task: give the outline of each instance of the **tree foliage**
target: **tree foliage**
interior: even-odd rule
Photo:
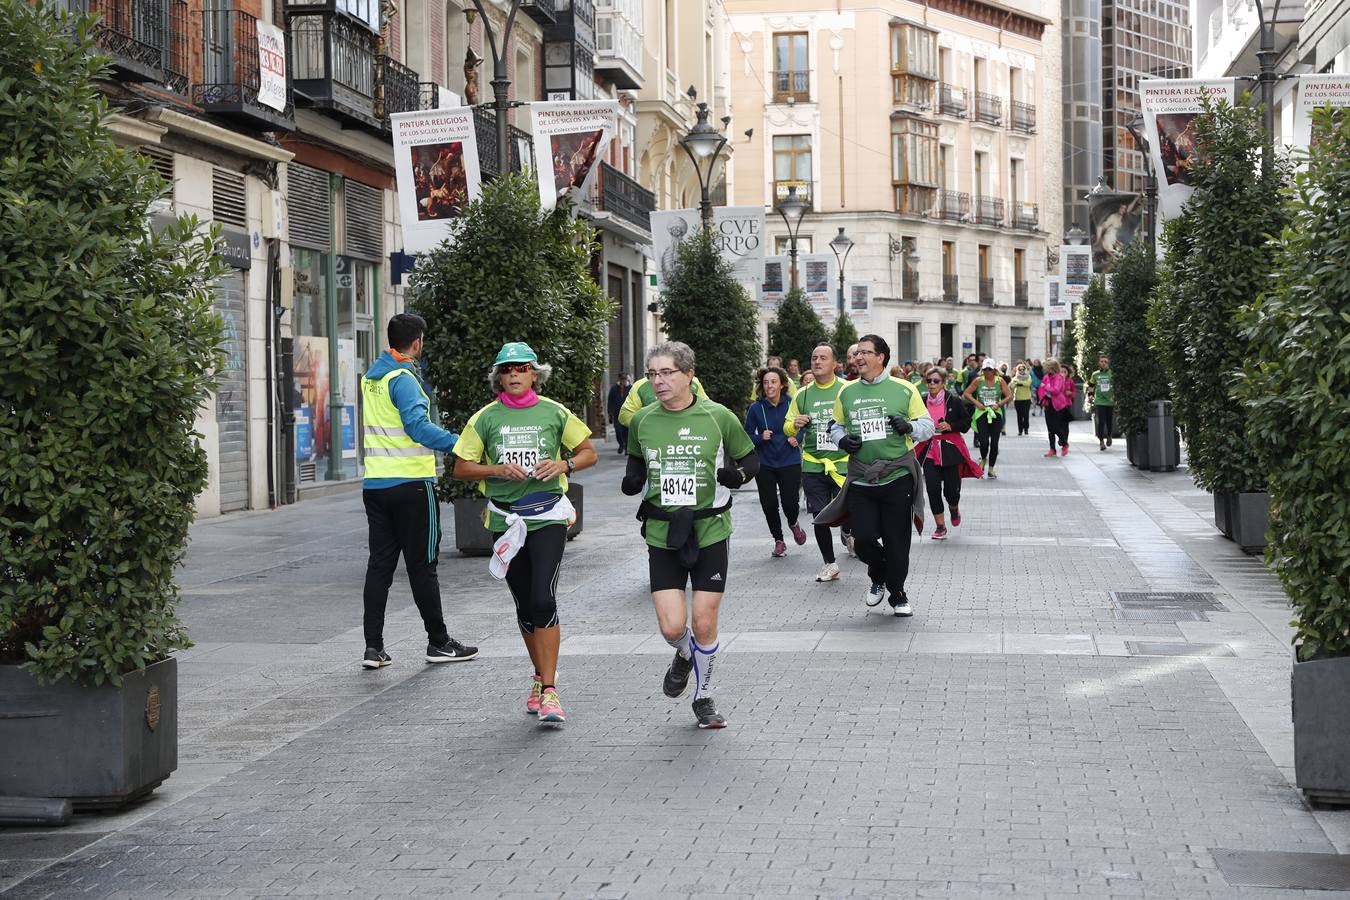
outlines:
[[[829,342],[833,348],[837,359],[841,362],[847,364],[847,348],[857,342],[859,337],[857,330],[846,312],[838,317],[831,332]]]
[[[737,281],[730,265],[721,256],[710,230],[701,229],[679,244],[675,263],[660,304],[664,330],[670,339],[687,343],[695,352],[697,374],[709,396],[738,414],[750,397],[754,373],[760,352],[756,307],[746,291]]]
[[[1156,282],[1149,296],[1147,320],[1148,342],[1171,395],[1174,421],[1188,440],[1193,416],[1189,403],[1190,354],[1182,332],[1180,315],[1184,307],[1182,266],[1193,250],[1190,218],[1184,214],[1164,224],[1163,240],[1164,254],[1158,265]]]
[[[1270,479],[1270,541],[1265,554],[1297,612],[1296,626],[1304,657],[1350,655],[1350,368],[1344,363],[1350,351],[1350,185],[1350,115],[1325,109],[1314,112],[1315,142],[1285,201],[1288,221],[1278,239],[1273,284],[1265,294],[1239,313],[1239,323],[1248,353],[1234,391],[1247,408],[1246,425]]]
[[[1106,351],[1111,309],[1111,296],[1106,288],[1104,277],[1100,275],[1092,279],[1080,303],[1075,304],[1074,326],[1075,330],[1075,355],[1067,361],[1074,365],[1079,376],[1085,379],[1090,372],[1096,369],[1098,357]]]
[[[1168,386],[1162,369],[1149,344],[1147,330],[1142,327],[1147,318],[1148,300],[1157,279],[1151,248],[1145,236],[1139,236],[1115,258],[1113,273],[1106,350],[1114,374],[1115,420],[1124,435],[1145,431],[1149,401],[1168,399]]]
[[[768,324],[769,354],[780,356],[785,362],[794,358],[798,359],[805,371],[815,347],[827,342],[828,336],[825,326],[800,289],[795,288],[789,292],[780,305],[774,320]]]
[[[0,662],[20,662],[45,681],[66,678],[86,684],[120,683],[123,676],[190,644],[174,610],[180,597],[173,574],[183,555],[197,495],[208,482],[207,456],[194,429],[197,410],[209,397],[224,330],[212,307],[211,282],[224,272],[212,239],[187,218],[155,234],[148,217],[167,187],[142,155],[116,147],[104,124],[106,109],[95,84],[108,60],[94,55],[94,19],[55,14],[47,4],[0,3],[0,212],[0,411],[0,653]]]
[[[605,364],[605,330],[615,306],[591,278],[589,264],[595,245],[594,230],[582,220],[573,218],[565,205],[543,213],[532,177],[514,172],[485,185],[481,198],[469,204],[463,216],[454,222],[451,238],[421,259],[411,280],[409,306],[428,322],[424,353],[427,379],[434,393],[443,427],[459,433],[471,415],[496,397],[486,377],[503,342],[526,341],[554,372],[540,392],[584,417]],[[470,495],[474,487],[445,473],[437,491],[446,500]]]
[[[1076,365],[1074,361],[1077,355],[1078,333],[1076,322],[1080,304],[1073,304],[1071,317],[1062,322],[1062,334],[1057,357],[1063,366]]]

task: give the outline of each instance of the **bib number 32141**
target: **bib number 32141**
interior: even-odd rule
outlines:
[[[886,420],[879,415],[858,419],[860,439],[865,442],[884,439],[886,435]]]

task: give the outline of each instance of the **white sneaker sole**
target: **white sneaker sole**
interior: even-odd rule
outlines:
[[[425,661],[430,664],[450,663],[468,661],[476,658],[478,654],[466,656],[447,657],[445,656],[432,656],[428,655],[424,657]]]
[[[903,612],[900,608],[892,607],[894,617],[907,618],[913,616],[912,608],[906,607]]]
[[[392,661],[369,661],[363,660],[361,664],[363,669],[376,669],[390,665]]]

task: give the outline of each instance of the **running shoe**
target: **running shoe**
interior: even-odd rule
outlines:
[[[792,534],[797,545],[804,545],[807,540],[807,533],[801,528],[799,524],[793,524],[791,527]]]
[[[362,667],[368,669],[375,669],[390,665],[392,662],[390,655],[382,649],[370,648],[366,648],[362,663]]]
[[[426,651],[425,660],[429,663],[445,663],[471,660],[478,655],[478,648],[465,645],[449,637],[443,644],[429,643]]]
[[[1052,448],[1045,453],[1044,457],[1048,458],[1052,458],[1056,456],[1056,451]]]
[[[1113,444],[1113,440],[1110,436],[1106,440],[1107,447],[1111,447]]]
[[[932,540],[944,540],[947,538],[948,532],[947,528],[943,525],[937,526],[932,535]]]
[[[781,540],[776,540],[773,547],[772,556],[776,558],[780,558],[786,556],[787,548],[785,542]]]
[[[979,464],[982,469],[987,466],[987,457],[981,455]]]
[[[538,714],[539,712],[543,685],[541,677],[536,673],[532,678],[531,690],[527,698],[526,707],[527,714]]]
[[[952,527],[959,527],[962,521],[960,513],[956,508],[951,508],[950,521]]]
[[[556,690],[550,687],[542,691],[538,715],[539,723],[561,724],[565,721],[565,717]]]
[[[896,617],[909,617],[913,616],[913,611],[906,593],[902,590],[898,596],[898,602],[892,597],[891,605],[893,613]]]
[[[697,720],[697,724],[700,729],[720,729],[726,727],[727,723],[725,718],[717,711],[714,701],[711,697],[704,697],[693,701],[692,708]]]
[[[820,569],[815,578],[815,582],[828,582],[838,580],[841,573],[837,563],[826,563]]]
[[[1106,449],[1106,445],[1104,441],[1099,441],[1099,451],[1104,452]]]
[[[886,596],[886,590],[884,584],[876,583],[871,583],[865,594],[864,599],[866,607],[873,608],[881,604]]]
[[[1066,444],[1061,446],[1060,455],[1062,457],[1067,455],[1069,451],[1069,446]]]
[[[668,697],[675,698],[680,696],[686,689],[693,666],[692,658],[686,658],[677,651],[663,679],[663,693]]]
[[[988,479],[997,480],[997,475],[992,467],[987,470],[986,475]]]

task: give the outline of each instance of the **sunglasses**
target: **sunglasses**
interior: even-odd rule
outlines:
[[[500,365],[499,370],[502,374],[518,373],[526,373],[532,371],[533,367],[530,363],[509,363]]]
[[[944,380],[935,378],[931,378],[926,380],[930,384],[942,384]]]

